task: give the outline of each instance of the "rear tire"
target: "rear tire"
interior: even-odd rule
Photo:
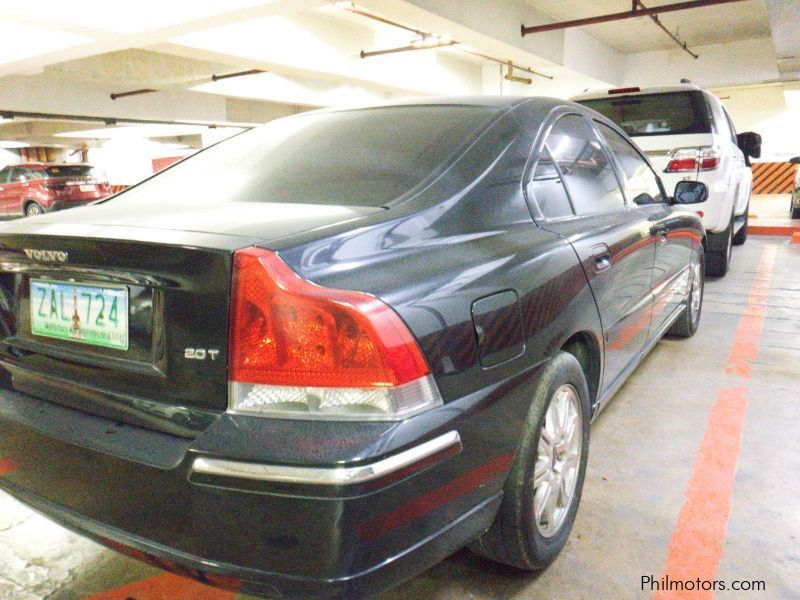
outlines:
[[[744,214],[744,224],[735,235],[733,239],[733,245],[743,245],[746,241],[748,236],[749,218],[749,201]]]
[[[701,314],[704,290],[704,283],[705,261],[703,248],[701,247],[696,261],[692,266],[692,278],[691,283],[686,301],[686,306],[684,311],[667,332],[667,334],[671,336],[688,338],[694,335],[698,328]]]
[[[796,192],[791,195],[790,201],[790,218],[795,219],[800,219],[800,205],[795,206],[796,202],[796,197],[799,204],[800,202],[800,193]]]
[[[586,379],[579,363],[571,354],[561,351],[546,364],[537,383],[514,462],[505,485],[502,504],[492,527],[470,546],[474,552],[492,560],[526,570],[541,570],[556,558],[566,543],[571,531],[580,501],[588,456],[590,408]]]
[[[708,237],[706,253],[706,275],[717,276],[722,277],[728,272],[732,256],[733,236],[733,218],[731,218],[727,227],[722,233],[709,233]]]
[[[42,208],[38,203],[34,202],[29,202],[25,207],[25,216],[28,217],[44,214],[44,210]]]

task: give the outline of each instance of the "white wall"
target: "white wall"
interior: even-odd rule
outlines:
[[[631,54],[625,56],[621,86],[651,86],[666,85],[679,82],[681,78],[687,78],[705,87],[761,83],[778,78],[777,61],[771,40],[765,38],[738,41],[734,43],[705,45],[693,48],[700,58],[696,60],[679,48],[660,51]]]
[[[800,156],[800,107],[786,107],[783,92],[784,86],[780,84],[765,86],[714,90],[723,100],[738,131],[754,131],[762,135],[762,156],[759,161],[784,161],[794,156]]]
[[[20,158],[18,154],[12,151],[5,149],[0,148],[0,168],[2,168],[9,164],[11,164],[19,162]]]

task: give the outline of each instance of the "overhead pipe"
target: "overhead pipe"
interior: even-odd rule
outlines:
[[[455,41],[446,41],[427,45],[423,44],[417,45],[413,44],[401,47],[371,51],[366,51],[362,50],[360,53],[360,58],[365,58],[382,55],[405,52],[432,49],[457,45],[459,43]]]
[[[266,71],[259,69],[252,69],[248,70],[226,74],[216,75],[218,74],[212,74],[211,80],[215,82],[220,80],[250,75],[263,73]]]
[[[226,123],[209,123],[173,120],[165,120],[134,118],[120,118],[104,117],[85,115],[74,115],[51,113],[31,112],[0,109],[0,114],[3,118],[12,119],[16,118],[50,120],[71,121],[75,121],[91,123],[101,123],[109,127],[114,126],[120,123],[129,124],[148,124],[204,126],[209,128],[224,127],[234,127],[246,129],[250,129],[257,125],[246,124]]]
[[[163,90],[159,90],[148,88],[140,89],[110,94],[111,100],[132,96],[153,93]],[[220,75],[212,74],[211,81],[215,82],[219,80],[255,74],[262,73],[265,71],[258,69],[249,70]]]
[[[141,89],[117,93],[111,93],[110,96],[111,100],[117,100],[115,99],[131,96],[146,94],[157,92],[158,90],[147,88]]]
[[[385,54],[433,48],[443,46],[457,46],[459,51],[503,65],[508,65],[511,61],[501,59],[474,51],[464,47],[461,43],[455,40],[435,46],[417,46],[411,45],[393,49],[372,51],[361,51],[360,56],[363,58]],[[353,2],[347,7],[342,6],[343,9],[354,14],[411,32],[423,38],[429,37],[437,38],[432,34],[403,24],[357,8]],[[547,79],[554,80],[553,76],[546,75],[524,66],[513,64],[513,68]]]
[[[522,36],[535,33],[560,30],[583,26],[654,15],[670,12],[700,8],[744,1],[742,0],[692,0],[648,8],[638,8],[633,10],[610,14],[540,25],[534,26],[521,25],[521,32]]]
[[[687,43],[679,38],[663,25],[658,16],[659,15],[649,15],[653,22],[665,32],[674,42],[695,59],[699,59],[699,56],[688,48]],[[636,6],[646,9],[641,0],[632,0],[634,10],[638,8]]]

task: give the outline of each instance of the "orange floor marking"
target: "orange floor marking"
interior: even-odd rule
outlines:
[[[749,387],[740,385],[727,387],[719,392],[710,411],[706,428],[685,493],[685,501],[680,511],[676,527],[668,547],[668,556],[660,582],[673,581],[714,581],[721,560],[747,407]],[[757,356],[776,251],[774,246],[763,249],[745,309],[740,319],[725,372],[742,380],[748,380],[751,375],[751,363]],[[713,599],[713,591],[698,588],[691,591],[663,590],[654,592],[653,599],[659,600],[683,598],[702,599]]]
[[[733,374],[746,379],[750,378],[753,361],[757,358],[769,291],[776,250],[776,246],[768,246],[762,252],[755,276],[752,283],[747,302],[737,327],[732,348],[725,368],[726,374]]]
[[[754,235],[777,236],[791,236],[795,233],[800,232],[800,226],[763,225],[748,225],[748,233]]]
[[[163,573],[146,579],[88,596],[85,600],[234,600],[236,593],[222,590],[205,585],[193,580],[169,573]]]

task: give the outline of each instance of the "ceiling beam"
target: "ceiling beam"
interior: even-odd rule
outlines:
[[[663,13],[700,8],[743,1],[744,0],[692,0],[648,8],[637,8],[632,10],[604,15],[534,26],[521,25],[521,32],[522,36],[535,33],[560,30],[577,27],[641,17],[657,15]]]

